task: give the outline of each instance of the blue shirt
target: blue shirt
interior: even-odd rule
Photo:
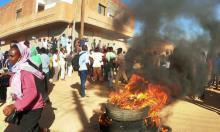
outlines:
[[[47,54],[41,54],[42,65],[42,69],[44,73],[48,73],[49,71],[50,58],[49,57]]]
[[[80,54],[79,61],[79,71],[88,70],[86,64],[87,63],[89,63],[89,53],[86,51],[82,51],[78,54]]]
[[[62,36],[61,39],[61,41],[62,47],[66,47],[66,46],[68,42],[67,38]]]

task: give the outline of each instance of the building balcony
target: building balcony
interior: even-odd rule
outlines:
[[[101,28],[122,34],[124,36],[127,38],[129,38],[133,36],[134,30],[134,29],[131,23],[133,22],[131,22],[128,26],[127,24],[123,30],[118,30],[113,27],[113,19],[109,17],[102,15],[95,11],[89,10],[90,9],[86,10],[86,12],[85,23]],[[133,21],[132,19],[131,21]]]
[[[65,23],[69,23],[73,20],[72,5],[64,2],[59,2],[53,7],[49,9],[36,13],[33,14],[29,16],[24,16],[14,21],[12,21],[4,25],[0,26],[0,38],[3,39],[11,35],[16,34],[20,32],[24,31],[38,27],[53,23],[61,22]]]

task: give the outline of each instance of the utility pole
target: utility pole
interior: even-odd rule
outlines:
[[[84,35],[84,24],[85,10],[85,0],[82,0],[81,7],[81,20],[80,33],[80,39],[82,39]]]
[[[76,38],[75,35],[75,20],[73,18],[72,29],[72,43],[71,41],[72,46],[71,44],[72,49],[70,50],[74,51],[74,47],[75,49],[74,45],[75,47],[74,42]]]

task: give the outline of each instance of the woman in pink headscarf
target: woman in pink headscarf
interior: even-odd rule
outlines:
[[[36,78],[40,79],[44,78],[43,74],[28,63],[29,53],[29,51],[27,47],[23,44],[16,44],[11,47],[11,48],[9,52],[9,60],[12,65],[12,70],[13,74],[11,77],[10,81],[10,85],[12,89],[12,96],[15,101],[14,103],[6,106],[3,110],[4,115],[8,116],[14,112],[14,111],[18,112],[19,121],[18,125],[20,128],[22,132],[30,132],[28,131],[34,132],[38,132],[40,128],[38,122],[41,116],[41,113],[44,106],[43,99],[41,94],[37,88],[37,85],[35,80]]]

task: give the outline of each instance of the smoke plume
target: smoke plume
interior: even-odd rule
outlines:
[[[127,66],[130,73],[137,72],[153,83],[159,83],[167,86],[167,90],[173,101],[176,99],[186,95],[191,95],[200,94],[204,91],[204,87],[207,80],[208,66],[206,62],[206,58],[213,58],[219,50],[220,26],[219,22],[216,18],[216,12],[215,14],[216,5],[220,4],[219,0],[133,0],[128,3],[128,8],[122,11],[120,15],[115,21],[116,29],[122,29],[123,23],[128,23],[129,19],[127,18],[128,14],[132,14],[136,21],[142,22],[142,27],[141,34],[133,38],[132,45],[128,51],[126,57]],[[180,29],[184,26],[176,23],[174,21],[181,17],[188,18],[196,22],[202,29],[204,33],[198,33],[197,37],[192,37],[193,33],[188,39]],[[158,65],[159,60],[161,53],[161,48],[165,42],[173,43],[175,48],[169,58],[171,64],[169,70]],[[143,66],[137,71],[131,70],[134,63],[138,62]]]

